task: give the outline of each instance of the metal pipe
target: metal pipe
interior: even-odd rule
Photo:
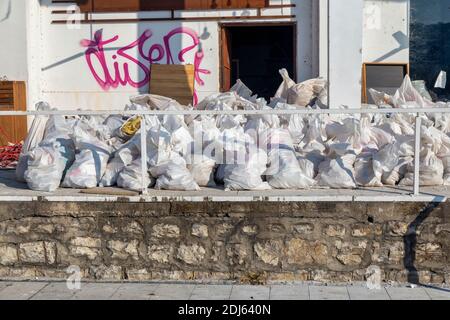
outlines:
[[[141,136],[141,167],[142,189],[142,194],[147,196],[148,192],[148,186],[146,182],[147,181],[146,176],[148,176],[147,154],[147,129],[145,117],[142,117],[141,122],[141,130],[140,128]]]
[[[431,114],[440,113],[446,114],[450,113],[450,108],[431,108],[427,111],[422,108],[416,108],[406,109],[402,108],[382,109],[304,109],[299,109],[284,110],[276,109],[252,110],[234,110],[230,111],[224,110],[168,110],[164,111],[156,110],[136,110],[132,111],[116,110],[95,111],[89,110],[76,110],[40,111],[0,111],[0,116],[43,116],[62,115],[66,116],[97,115],[124,115],[128,116],[143,115],[188,115],[192,116],[201,115],[295,115],[297,114],[310,115],[329,114],[329,115],[344,114],[414,114],[427,112]]]
[[[415,120],[415,145],[414,166],[414,187],[413,191],[415,196],[421,195],[420,194],[420,162],[421,140],[421,118],[418,113]]]

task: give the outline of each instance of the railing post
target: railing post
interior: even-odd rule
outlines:
[[[414,166],[414,195],[416,196],[420,195],[420,162],[421,140],[421,118],[419,114],[416,115],[415,124],[415,145]]]
[[[141,165],[142,169],[141,173],[142,183],[142,194],[147,196],[148,192],[148,186],[146,182],[147,181],[146,176],[148,175],[147,154],[147,135],[146,120],[144,115],[141,115],[141,130],[140,128],[141,136]]]

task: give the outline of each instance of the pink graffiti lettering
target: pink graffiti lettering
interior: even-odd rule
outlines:
[[[201,47],[199,38],[196,32],[190,28],[182,27],[173,30],[163,37],[163,44],[152,44],[146,53],[145,46],[148,40],[152,38],[153,34],[152,30],[146,30],[139,38],[123,48],[117,49],[109,49],[105,46],[111,45],[119,39],[118,35],[106,40],[103,39],[103,30],[98,30],[95,34],[93,40],[83,39],[80,45],[86,48],[85,57],[89,69],[95,79],[102,89],[106,91],[117,88],[120,86],[130,86],[136,88],[140,88],[148,85],[151,75],[151,70],[150,65],[164,61],[167,64],[185,63],[187,59],[186,55],[196,49],[193,63],[195,70],[195,83],[202,87],[205,83],[201,75],[208,75],[212,72],[201,67],[204,57],[204,53]],[[174,51],[170,41],[177,35],[186,36],[192,40],[192,44],[180,49],[178,53],[174,55]],[[130,65],[134,64],[143,75],[143,79],[133,79],[130,73]],[[117,50],[112,56],[112,72],[110,62],[104,51]],[[136,47],[140,57],[134,57],[128,52]],[[194,104],[197,104],[198,100],[197,92],[195,90],[194,95]],[[126,61],[120,64],[117,60],[120,59]]]

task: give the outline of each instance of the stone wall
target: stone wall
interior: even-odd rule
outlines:
[[[374,265],[380,266],[384,280],[400,282],[415,281],[418,277],[422,283],[450,284],[450,204],[378,203],[273,203],[259,202],[237,203],[119,203],[68,203],[30,202],[30,203],[0,203],[0,278],[67,278],[66,270],[70,266],[79,266],[84,278],[103,280],[234,280],[253,283],[263,283],[269,281],[312,281],[335,282],[365,281],[367,267]]]

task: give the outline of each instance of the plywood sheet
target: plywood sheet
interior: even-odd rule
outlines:
[[[168,97],[173,99],[184,105],[188,105],[193,103],[195,70],[193,65],[165,65],[153,64],[151,70],[150,93]]]

